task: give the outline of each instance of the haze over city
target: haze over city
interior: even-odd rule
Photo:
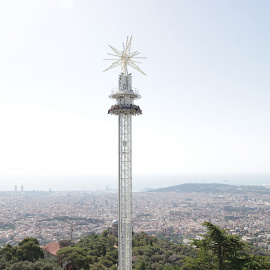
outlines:
[[[133,36],[132,48],[148,58],[140,66],[147,76],[129,68],[133,75],[133,86],[139,89],[142,99],[137,101],[143,112],[142,116],[133,118],[133,168],[135,188],[164,186],[186,182],[218,182],[242,184],[270,184],[270,142],[269,72],[270,62],[269,50],[270,36],[268,29],[270,3],[266,1],[129,1],[78,1],[66,0],[26,1],[13,0],[0,2],[0,127],[0,168],[1,190],[13,190],[15,184],[29,190],[76,190],[117,187],[117,118],[106,113],[114,101],[108,98],[112,88],[116,88],[120,67],[103,73],[110,63],[103,61],[110,49],[108,44],[120,49],[127,36]]]

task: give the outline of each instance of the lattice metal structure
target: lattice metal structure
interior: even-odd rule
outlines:
[[[116,60],[107,70],[119,65],[122,67],[122,72],[119,76],[118,89],[112,91],[111,95],[109,97],[116,100],[116,104],[111,106],[108,112],[110,114],[118,116],[118,157],[119,161],[118,184],[118,195],[119,193],[118,203],[118,270],[132,270],[132,116],[142,114],[140,107],[134,104],[134,100],[138,99],[141,97],[136,89],[132,88],[132,78],[131,74],[128,74],[127,65],[130,65],[144,74],[134,62],[131,58],[137,58],[138,52],[130,52],[132,38],[128,39],[122,52],[110,46],[116,54],[115,57],[119,57],[121,59],[105,59],[108,60]]]

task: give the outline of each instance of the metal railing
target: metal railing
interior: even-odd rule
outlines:
[[[126,89],[120,89],[116,88],[118,89],[113,88],[111,91],[111,95],[117,94],[120,93],[131,93],[129,92],[139,95],[139,90],[137,88],[133,88],[132,86],[132,88],[128,90]]]

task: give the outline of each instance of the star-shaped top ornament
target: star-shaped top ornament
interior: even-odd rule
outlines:
[[[137,61],[139,59],[146,59],[146,57],[138,57],[139,53],[138,51],[132,52],[130,51],[131,49],[132,35],[131,38],[127,37],[126,44],[125,46],[123,43],[123,51],[120,51],[109,45],[109,47],[113,50],[115,54],[107,53],[109,55],[116,57],[116,59],[103,59],[106,60],[114,61],[111,66],[104,70],[105,71],[109,70],[120,65],[121,65],[121,70],[126,76],[127,74],[127,67],[128,65],[132,67],[143,74],[146,75],[137,65],[136,63],[142,63]]]

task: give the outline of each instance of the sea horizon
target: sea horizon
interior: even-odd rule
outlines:
[[[17,191],[21,191],[21,186],[23,186],[23,191],[87,191],[110,190],[110,191],[117,190],[118,180],[117,175],[61,175],[0,175],[0,179],[1,183],[0,187],[0,191],[15,191],[15,184],[17,187]],[[140,174],[133,176],[133,192],[184,184],[185,183],[220,183],[234,185],[270,185],[270,173],[258,174],[260,173],[248,174],[242,174],[195,174],[153,175]]]

